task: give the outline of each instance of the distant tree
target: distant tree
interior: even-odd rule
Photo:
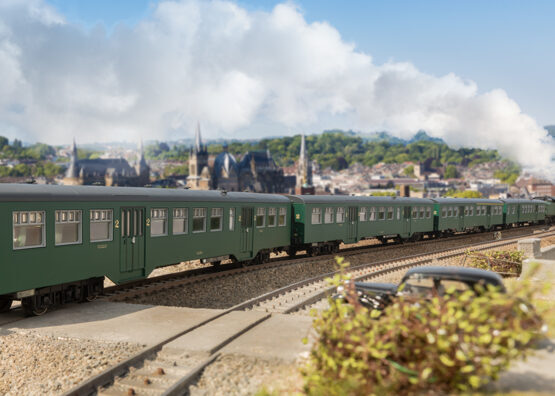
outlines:
[[[410,165],[403,169],[402,173],[407,176],[412,177],[414,177],[414,166],[412,165]]]
[[[448,179],[453,178],[457,178],[459,175],[457,170],[455,166],[453,165],[448,165],[444,174],[444,178]]]
[[[9,140],[5,137],[4,136],[0,136],[0,149],[1,151],[4,147],[5,146],[9,144]]]
[[[471,190],[459,191],[451,190],[446,193],[446,197],[447,196],[455,198],[483,198],[483,195],[478,191]]]

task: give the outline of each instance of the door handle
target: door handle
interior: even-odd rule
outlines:
[[[131,241],[134,245],[136,241],[136,240],[135,236],[133,236]]]

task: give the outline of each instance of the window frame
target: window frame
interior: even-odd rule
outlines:
[[[187,207],[181,207],[177,208],[172,208],[172,235],[183,235],[188,234],[189,229],[188,225],[189,219],[189,208]],[[175,222],[176,218],[178,220],[184,220],[183,225],[184,223],[184,231],[178,232],[175,231]],[[183,214],[177,215],[178,211],[182,211]]]
[[[113,241],[113,232],[114,210],[112,209],[89,209],[89,241],[92,243],[108,242]],[[96,223],[109,223],[109,239],[103,239],[93,240],[92,237],[91,226]],[[100,212],[104,212],[102,211],[110,212],[110,220],[104,220],[100,219],[100,220],[93,219],[93,213]]]
[[[394,208],[392,207],[387,207],[387,209],[386,214],[387,212],[386,218],[389,222],[389,220],[394,220]]]
[[[18,210],[16,211],[12,211],[12,249],[15,250],[30,249],[46,247],[46,210]],[[15,242],[15,227],[27,227],[31,225],[41,225],[41,245],[36,245],[16,247],[14,244]],[[41,223],[30,223],[28,222],[23,224],[20,222],[16,224],[14,221],[15,214],[18,214],[20,220],[20,214],[25,213],[29,216],[30,213],[41,213]]]
[[[151,208],[150,215],[150,236],[155,238],[156,237],[161,237],[168,236],[169,220],[168,216],[169,212],[168,208],[163,208],[157,207],[155,208]],[[154,234],[152,231],[153,229],[153,225],[155,221],[157,222],[159,221],[162,220],[164,225],[164,230],[163,228],[164,233],[158,234],[159,233]],[[160,211],[165,212],[165,217],[154,216],[154,211]]]
[[[287,208],[283,207],[280,207],[278,211],[278,227],[283,227],[287,226]],[[283,225],[282,222],[282,218],[283,220]]]
[[[191,233],[195,234],[202,233],[206,232],[207,226],[207,208],[205,207],[193,207],[193,211]],[[202,219],[203,221],[203,226],[202,230],[197,230],[196,232],[194,228],[195,226],[195,219]],[[197,213],[202,213],[202,215],[196,215],[197,211],[200,211]]]
[[[360,207],[359,210],[359,222],[366,222],[367,220],[367,208],[365,207]]]
[[[229,208],[228,215],[229,222],[228,226],[228,230],[230,231],[234,231],[235,229],[235,208]]]
[[[311,224],[313,225],[317,225],[322,224],[322,208],[320,207],[313,207],[311,211]]]
[[[343,207],[337,207],[335,213],[336,213],[335,217],[336,223],[340,224],[345,223],[345,208]],[[339,215],[341,215],[341,220],[339,220]]]
[[[334,222],[335,215],[334,208],[332,207],[326,207],[324,211],[324,224],[333,224]],[[328,217],[329,215],[329,219]]]
[[[264,228],[266,225],[266,208],[264,207],[257,207],[255,213],[255,227],[258,228]],[[258,220],[261,216],[262,220],[262,225],[258,225]]]
[[[210,218],[210,232],[219,232],[223,230],[223,214],[224,212],[223,207],[213,207],[212,209],[211,207]],[[212,220],[215,219],[219,219],[219,228],[212,229]],[[214,212],[220,210],[219,214],[214,214]]]
[[[83,211],[79,209],[56,209],[54,214],[55,218],[54,217],[55,222],[54,235],[54,246],[58,246],[77,245],[83,243],[82,239],[82,233],[83,217],[82,215]],[[78,225],[77,229],[78,237],[77,241],[73,242],[59,243],[56,242],[56,231],[57,225],[62,225],[64,224],[76,224]],[[79,213],[79,221],[74,221],[76,220],[71,221],[68,219],[67,221],[59,220],[58,213],[62,214],[64,212],[68,213],[72,212]]]

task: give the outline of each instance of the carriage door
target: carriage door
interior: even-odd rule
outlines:
[[[486,227],[488,230],[491,226],[491,206],[487,205],[489,206],[486,206]]]
[[[356,240],[357,236],[358,212],[358,208],[356,207],[349,207],[348,210],[348,239],[352,240]]]
[[[404,206],[403,209],[403,226],[402,224],[403,234],[406,236],[410,236],[411,230],[411,207],[409,206]]]
[[[145,208],[121,208],[121,231],[120,254],[120,272],[130,272],[138,270],[143,270],[145,266],[145,253],[144,230]]]
[[[459,226],[458,230],[464,230],[465,228],[464,208],[464,207],[465,206],[459,206],[459,211],[458,215],[459,221],[458,220]]]
[[[253,228],[254,207],[242,207],[241,210],[241,217],[240,221],[241,227],[241,252],[247,252],[252,253],[253,247],[253,239],[254,235]]]

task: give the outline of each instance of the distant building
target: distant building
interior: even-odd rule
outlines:
[[[135,166],[131,166],[126,160],[121,158],[105,159],[85,159],[79,160],[75,139],[72,146],[70,163],[63,180],[63,184],[68,185],[91,185],[96,184],[108,186],[144,186],[150,183],[150,169],[144,158],[142,140],[139,149],[139,159]]]
[[[202,143],[200,127],[198,123],[195,135],[195,145],[190,149],[189,166],[189,175],[187,179],[187,186],[192,189],[199,190],[216,189],[230,191],[245,191],[269,193],[280,193],[285,192],[286,185],[283,171],[274,161],[269,150],[261,151],[248,151],[238,163],[235,158],[228,150],[227,144],[223,146],[223,151],[214,158],[208,155],[207,146]]]
[[[315,195],[315,189],[312,182],[312,166],[307,154],[305,138],[304,133],[301,136],[301,143],[299,159],[297,164],[296,181],[295,193],[302,195]]]

